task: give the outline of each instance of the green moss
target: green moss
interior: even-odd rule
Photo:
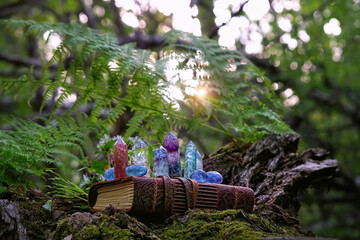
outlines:
[[[67,218],[65,218],[58,223],[56,228],[52,235],[52,239],[55,240],[61,240],[65,238],[67,236],[73,233],[74,231],[74,230],[68,223],[69,219]]]
[[[9,196],[8,198],[14,201],[22,201],[26,199],[25,192],[26,194],[26,186],[22,184],[11,184],[7,190],[6,194],[10,195]]]
[[[124,240],[134,238],[135,236],[127,227],[127,223],[124,214],[120,214],[115,216],[102,215],[91,224],[81,229],[76,229],[72,228],[69,224],[69,219],[67,218],[60,221],[52,235],[52,239],[57,240],[63,239],[67,236],[72,234],[72,240],[98,239],[102,239],[109,240],[115,239]]]
[[[175,221],[163,232],[159,234],[162,239],[178,239],[180,235],[184,239],[215,239],[259,239],[263,236],[269,235],[255,229],[248,223],[240,217],[243,213],[238,210],[229,210],[220,212],[202,211],[196,210],[189,213],[185,222]]]
[[[89,225],[88,227],[84,227],[81,231],[74,235],[72,239],[101,239],[101,233],[99,227],[98,227],[94,225]]]
[[[192,210],[185,217],[174,221],[172,224],[161,230],[156,230],[161,239],[179,239],[179,236],[184,239],[260,239],[267,236],[278,236],[285,235],[290,236],[302,235],[293,227],[280,226],[276,225],[269,219],[265,219],[264,217],[253,214],[247,214],[241,210],[229,210],[216,212],[214,211],[210,211]]]
[[[119,227],[112,223],[104,222],[99,226],[93,225],[88,225],[90,226],[84,228],[79,232],[74,234],[73,237],[74,240],[98,239],[109,240],[125,240],[133,238],[135,235],[128,229],[123,229]]]

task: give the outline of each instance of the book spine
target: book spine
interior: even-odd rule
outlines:
[[[219,184],[209,183],[199,183],[192,179],[178,178],[171,178],[167,176],[156,177],[158,178],[136,177],[125,178],[108,182],[96,183],[90,188],[89,195],[89,207],[91,211],[96,211],[93,207],[96,201],[98,189],[108,184],[120,184],[126,180],[134,181],[134,192],[133,203],[129,213],[141,216],[156,216],[159,218],[164,218],[177,213],[181,214],[190,209],[212,209],[216,210],[235,209],[242,209],[247,212],[252,212],[254,201],[254,192],[249,188]]]

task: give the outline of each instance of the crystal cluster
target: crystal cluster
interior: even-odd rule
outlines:
[[[110,156],[111,163],[114,167],[106,170],[103,177],[107,180],[111,180],[131,176],[145,176],[150,177],[149,150],[147,145],[139,137],[136,141],[132,148],[132,154],[131,165],[128,167],[128,157],[127,146],[123,139],[120,137],[114,145],[114,154]],[[153,151],[153,163],[152,176],[156,177],[160,176],[181,177],[182,175],[178,138],[170,131],[163,140],[163,145]],[[224,180],[221,174],[215,171],[205,172],[203,170],[203,161],[201,155],[192,141],[190,141],[186,147],[185,160],[184,177],[193,179],[199,182],[220,183]]]
[[[121,137],[120,137],[114,145],[114,171],[115,179],[127,177],[125,170],[128,165],[128,161],[127,144],[125,143]]]
[[[148,147],[139,137],[136,142],[132,148],[132,155],[131,164],[134,165],[140,165],[146,167],[147,171],[145,175],[148,177],[150,177],[150,165],[148,159],[148,150],[149,152]]]
[[[169,171],[169,176],[172,177],[181,177],[181,166],[179,149],[179,145],[177,137],[171,132],[164,138],[163,143],[163,147],[168,151]]]
[[[185,162],[184,177],[186,178],[190,178],[191,173],[195,171],[196,169],[196,160],[197,150],[195,144],[191,141],[190,141],[187,146],[186,149],[185,158]]]
[[[160,146],[160,147],[154,150],[153,153],[153,175],[154,177],[163,176],[169,176],[169,168],[168,153],[166,149],[164,147]]]

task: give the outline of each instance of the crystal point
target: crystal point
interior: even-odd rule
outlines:
[[[146,176],[150,177],[150,166],[148,158],[148,146],[139,138],[138,138],[132,149],[132,157],[131,161],[132,165],[141,165],[147,168],[147,172]]]
[[[126,144],[120,136],[117,141],[114,145],[114,174],[116,179],[126,177],[126,173],[125,170],[128,165],[128,159],[127,146]]]
[[[163,176],[169,176],[169,166],[168,153],[166,149],[164,147],[160,146],[160,147],[154,150],[153,153],[153,175],[154,177]]]
[[[104,173],[104,177],[107,181],[112,180],[116,179],[115,178],[114,172],[114,168],[111,168],[107,169]]]
[[[190,178],[191,179],[193,179],[197,181],[198,182],[207,182],[207,175],[205,171],[201,170],[195,170],[195,171],[191,173]]]
[[[201,154],[200,155],[199,151],[196,151],[196,169],[199,170],[203,170],[203,162]]]
[[[172,133],[171,132],[164,138],[163,143],[164,148],[168,151],[169,169],[169,176],[172,177],[180,177],[182,176],[181,171],[181,166],[179,149],[179,145],[177,137]]]
[[[210,171],[208,172],[207,173],[207,182],[212,183],[218,183],[218,184],[222,183],[223,179],[222,175],[219,172],[215,171]]]
[[[185,158],[185,162],[184,177],[186,178],[190,178],[191,173],[195,171],[196,169],[196,152],[197,152],[195,144],[191,141],[190,141],[187,146],[186,149]]]
[[[164,148],[168,150],[169,151],[175,151],[179,149],[179,145],[177,137],[171,132],[170,133],[169,132],[165,138],[164,137],[163,144]]]
[[[126,168],[126,172],[127,176],[144,176],[148,171],[149,170],[145,167],[141,165],[131,165]]]

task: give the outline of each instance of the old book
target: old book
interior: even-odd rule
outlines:
[[[139,216],[155,216],[164,218],[176,213],[183,213],[189,209],[213,209],[217,210],[234,209],[242,209],[247,212],[251,212],[254,204],[254,193],[252,189],[244,187],[220,184],[208,183],[199,183],[195,180],[182,178],[170,178],[167,176],[155,177],[157,178],[143,177],[131,177],[96,183],[90,187],[88,198],[89,209],[94,212],[103,210],[106,205],[110,204],[120,210]]]

